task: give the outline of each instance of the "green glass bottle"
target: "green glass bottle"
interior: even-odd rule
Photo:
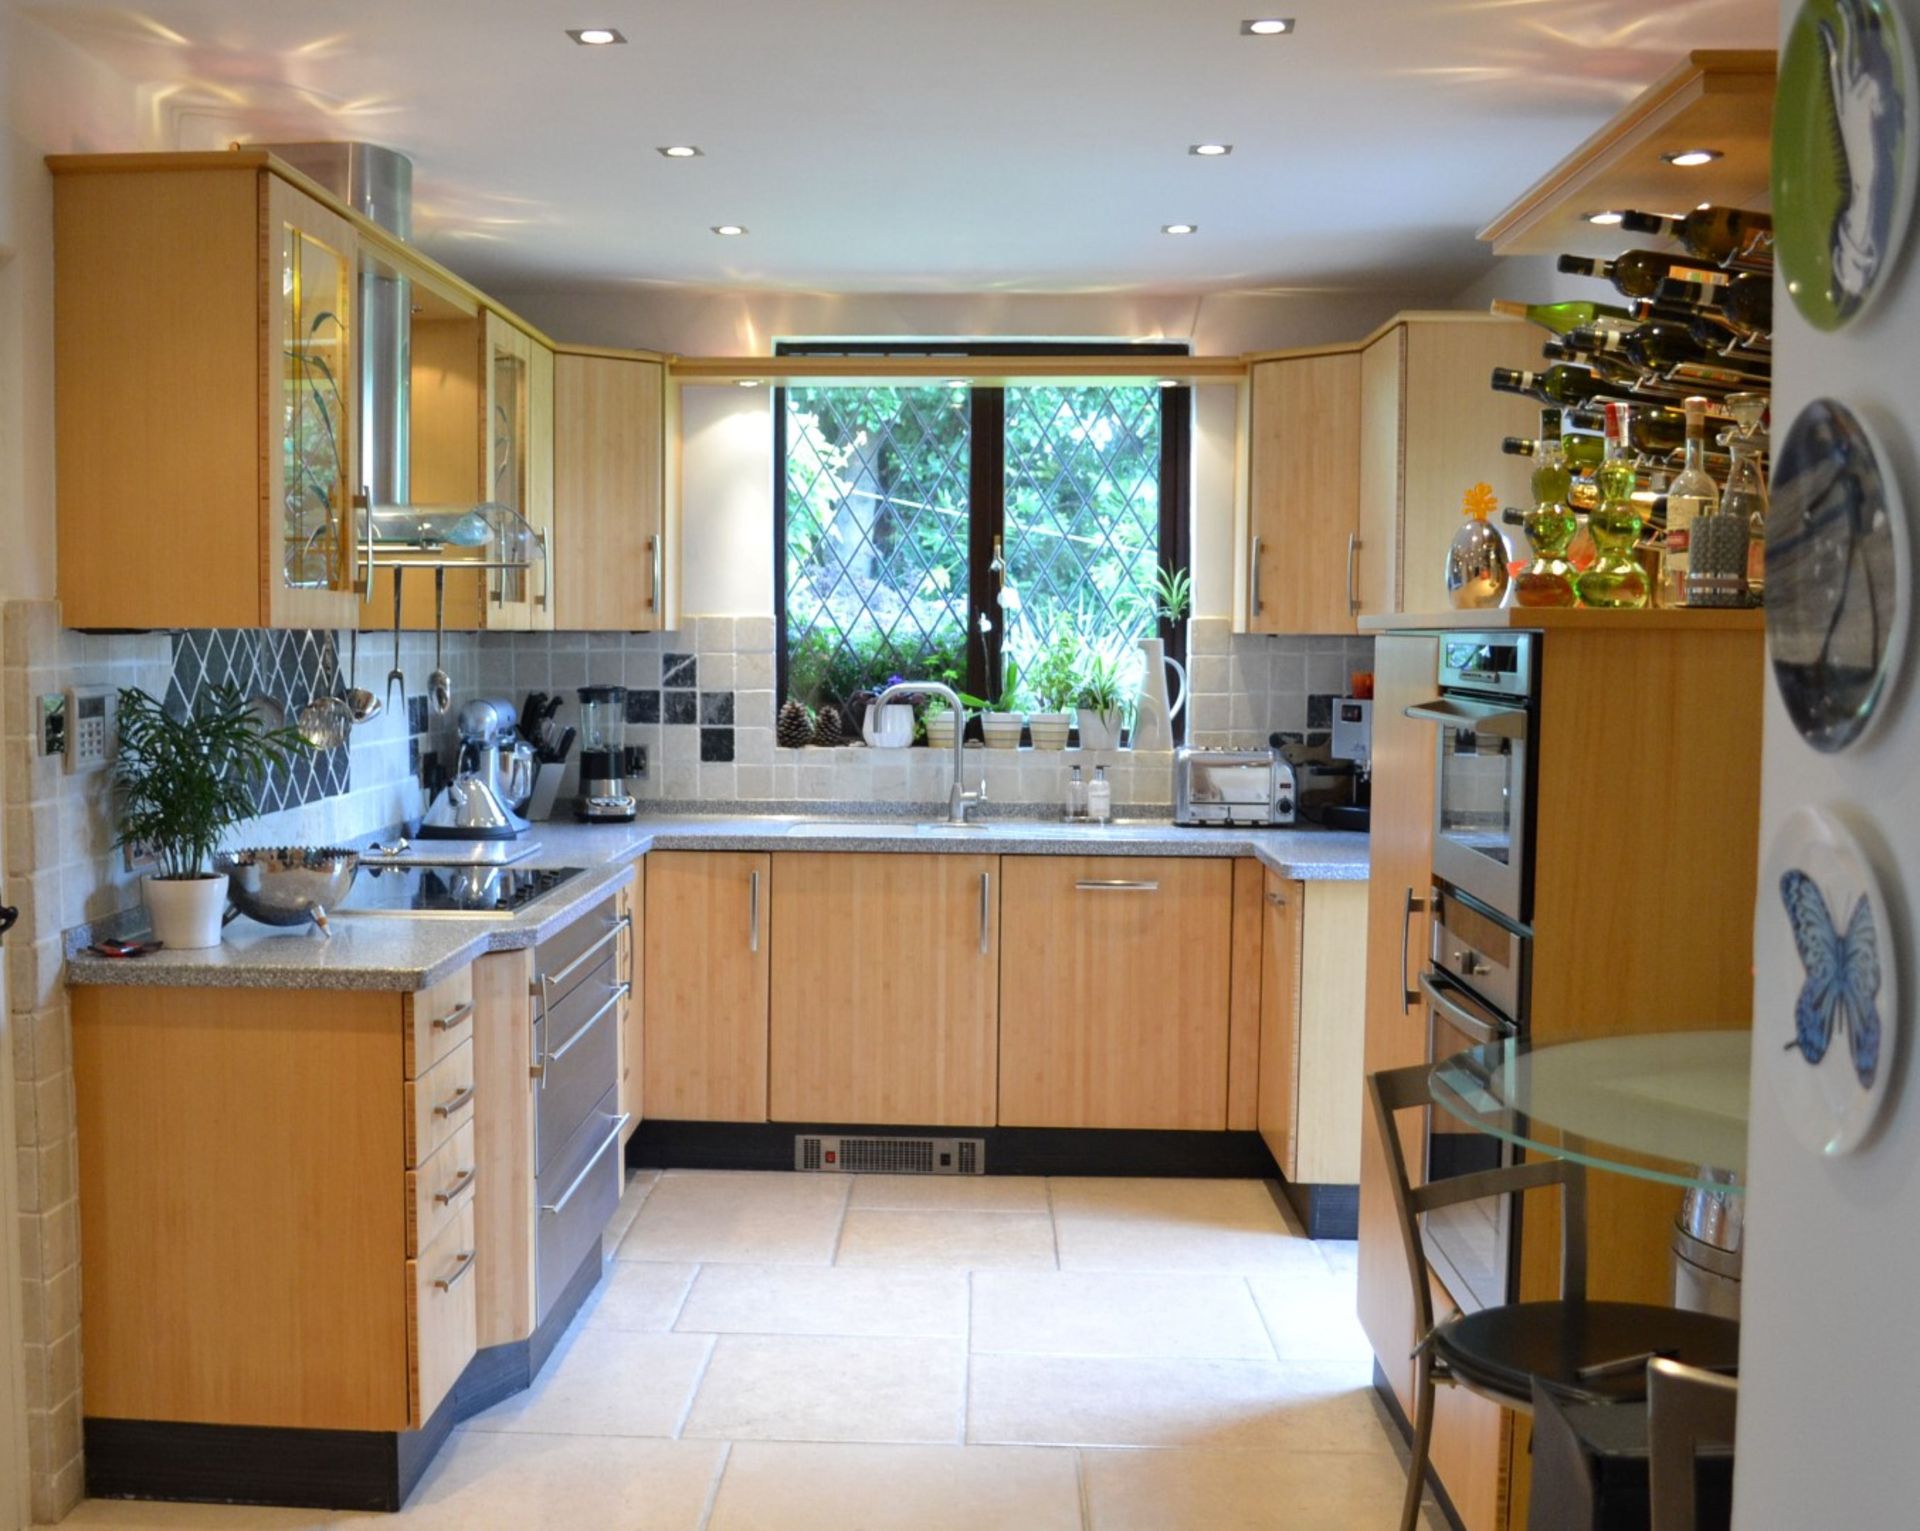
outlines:
[[[1525,607],[1570,607],[1578,604],[1574,575],[1566,554],[1579,523],[1568,503],[1573,478],[1563,450],[1561,410],[1550,407],[1542,410],[1540,436],[1533,455],[1535,464],[1531,477],[1534,507],[1522,521],[1534,555],[1530,564],[1514,580],[1515,604]]]
[[[1494,315],[1523,318],[1559,336],[1578,328],[1632,327],[1638,320],[1632,311],[1616,306],[1580,301],[1529,304],[1511,300],[1493,300],[1488,309]]]
[[[1647,576],[1637,558],[1636,547],[1643,528],[1642,513],[1632,497],[1637,487],[1638,475],[1629,444],[1629,405],[1611,401],[1605,406],[1607,458],[1595,475],[1602,501],[1589,516],[1589,526],[1596,552],[1594,563],[1577,577],[1576,590],[1582,604],[1599,608],[1635,609],[1647,606],[1650,594]]]

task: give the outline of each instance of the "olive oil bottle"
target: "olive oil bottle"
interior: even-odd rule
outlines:
[[[1628,439],[1629,405],[1609,401],[1605,407],[1607,456],[1595,475],[1602,501],[1589,515],[1589,529],[1597,551],[1594,563],[1577,577],[1576,588],[1581,604],[1599,608],[1636,609],[1647,606],[1650,595],[1648,578],[1635,553],[1644,520],[1633,497],[1639,477]]]
[[[1515,579],[1515,604],[1524,607],[1571,607],[1578,603],[1572,566],[1567,559],[1567,551],[1579,524],[1569,502],[1573,478],[1562,446],[1562,411],[1549,406],[1541,411],[1540,436],[1533,452],[1534,464],[1531,481],[1534,506],[1522,523],[1534,553],[1532,561]]]

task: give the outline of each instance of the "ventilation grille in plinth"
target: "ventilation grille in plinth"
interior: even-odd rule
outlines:
[[[984,1140],[913,1137],[833,1136],[801,1134],[796,1137],[795,1168],[802,1171],[899,1174],[984,1175]]]

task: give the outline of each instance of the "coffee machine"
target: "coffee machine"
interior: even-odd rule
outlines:
[[[530,827],[523,814],[531,794],[534,770],[532,751],[517,735],[518,716],[512,702],[496,698],[465,702],[456,717],[459,747],[455,778],[435,798],[417,833],[417,839],[512,840]]]
[[[588,685],[577,689],[580,712],[580,791],[575,803],[575,817],[586,822],[630,822],[637,816],[637,802],[627,786],[627,751],[625,743],[627,689],[621,685]]]

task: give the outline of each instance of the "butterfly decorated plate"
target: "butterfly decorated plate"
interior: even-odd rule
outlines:
[[[1756,919],[1761,971],[1755,1020],[1755,1054],[1794,1133],[1811,1149],[1826,1156],[1849,1153],[1868,1139],[1884,1106],[1897,1056],[1901,1013],[1898,976],[1886,907],[1877,879],[1854,836],[1834,814],[1805,807],[1788,819],[1776,837],[1765,868]],[[1769,983],[1769,971],[1790,975],[1786,983]]]

